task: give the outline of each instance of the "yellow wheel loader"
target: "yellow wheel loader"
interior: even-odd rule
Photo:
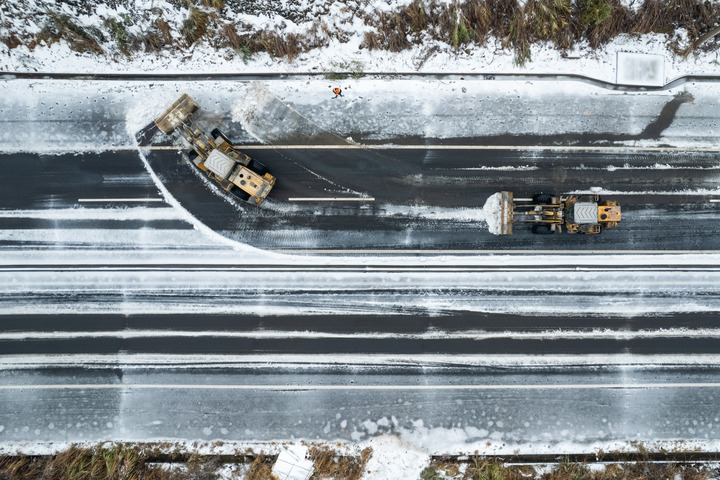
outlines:
[[[603,228],[616,228],[621,220],[621,208],[616,201],[601,201],[598,195],[568,196],[545,194],[537,194],[530,198],[515,198],[512,192],[502,191],[500,195],[500,234],[511,234],[514,222],[532,223],[531,232],[537,234],[550,234],[562,232],[564,228],[568,233],[599,234]]]
[[[198,105],[188,94],[184,94],[154,122],[159,130],[168,135],[178,130],[192,148],[188,155],[192,163],[214,180],[225,190],[250,203],[260,205],[266,198],[276,181],[264,165],[237,150],[224,134],[216,128],[209,137],[191,120],[191,115],[199,109]]]

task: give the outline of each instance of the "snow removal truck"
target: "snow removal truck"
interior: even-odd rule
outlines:
[[[532,223],[532,233],[539,234],[552,234],[558,232],[562,232],[563,228],[569,233],[599,234],[602,228],[616,228],[621,220],[621,209],[616,201],[601,201],[598,195],[571,196],[559,196],[548,194],[537,194],[530,198],[514,198],[512,192],[502,191],[500,195],[500,234],[511,234],[514,222]]]
[[[224,134],[217,128],[212,130],[210,138],[192,121],[191,115],[199,109],[198,105],[188,94],[184,94],[154,122],[159,130],[168,135],[179,129],[183,137],[192,148],[188,154],[192,163],[214,180],[225,190],[250,203],[260,205],[266,198],[276,181],[275,177],[269,174],[265,166],[236,149]]]

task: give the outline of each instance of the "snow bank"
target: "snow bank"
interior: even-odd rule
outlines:
[[[500,235],[502,223],[501,210],[501,193],[498,192],[487,199],[484,205],[483,210],[484,219],[488,225],[489,232],[495,235]]]
[[[428,452],[406,441],[402,437],[391,435],[381,435],[370,439],[367,443],[373,450],[373,454],[366,466],[364,478],[376,480],[420,479],[420,473],[429,463],[430,458]]]

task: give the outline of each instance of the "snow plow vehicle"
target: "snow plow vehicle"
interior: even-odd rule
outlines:
[[[212,130],[209,137],[191,120],[192,114],[199,110],[199,106],[188,94],[184,94],[154,122],[158,129],[167,135],[172,135],[177,129],[192,148],[188,153],[191,162],[219,184],[223,189],[252,204],[259,205],[264,201],[276,181],[264,165],[239,151],[218,128]]]
[[[567,233],[598,234],[604,228],[616,228],[621,220],[621,208],[616,201],[601,201],[598,195],[568,196],[545,194],[537,194],[530,198],[515,198],[512,192],[502,191],[500,195],[499,213],[500,217],[500,234],[512,234],[513,224],[517,222],[531,223],[532,234],[550,234],[562,232],[564,228]]]

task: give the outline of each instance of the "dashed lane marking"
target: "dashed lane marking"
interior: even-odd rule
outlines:
[[[165,200],[156,196],[152,198],[79,198],[77,202],[84,203],[90,203],[113,202],[162,202]]]
[[[292,202],[296,202],[335,201],[364,201],[371,202],[376,200],[372,197],[332,197],[328,198],[316,197],[292,197],[287,200]]]

